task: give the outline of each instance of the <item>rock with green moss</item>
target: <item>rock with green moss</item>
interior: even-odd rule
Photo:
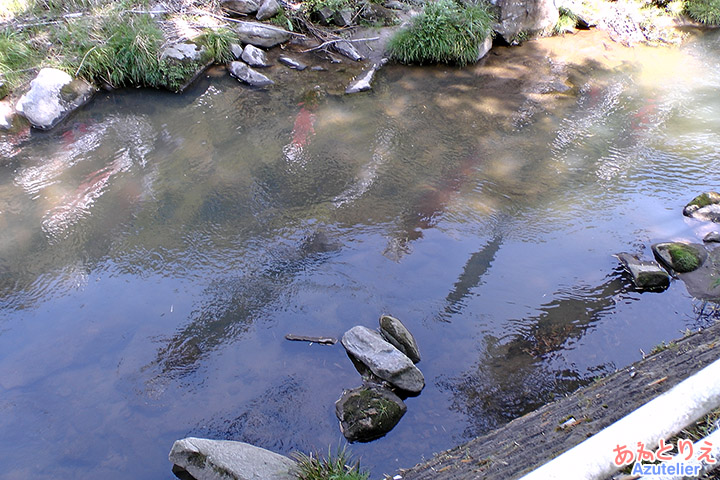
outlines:
[[[292,480],[296,478],[293,473],[296,466],[294,461],[282,455],[245,443],[233,441],[204,439],[191,437],[176,441],[173,445],[168,458],[175,466],[172,470],[179,476],[188,472],[195,480]]]
[[[700,194],[696,197],[685,206],[683,210],[683,215],[699,220],[720,223],[720,193],[711,191]]]
[[[703,246],[698,244],[689,244],[678,242],[671,242],[667,243],[661,243],[653,245],[652,249],[656,259],[667,267],[679,273],[685,273],[693,271],[699,268],[707,258],[707,252]]]
[[[351,442],[367,442],[382,437],[394,428],[408,409],[403,401],[396,395],[387,389],[375,385],[359,387],[345,392],[336,403],[336,415],[340,422],[341,431],[347,440]]]
[[[637,256],[626,253],[621,253],[616,255],[627,271],[631,274],[633,281],[637,288],[651,290],[668,288],[670,281],[670,276],[657,262],[640,260]]]

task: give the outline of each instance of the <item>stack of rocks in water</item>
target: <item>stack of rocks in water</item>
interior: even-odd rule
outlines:
[[[408,409],[401,398],[419,394],[424,387],[425,381],[422,372],[414,365],[421,360],[416,341],[412,335],[399,319],[383,314],[380,318],[380,333],[363,326],[355,326],[344,334],[341,341],[351,359],[362,375],[365,381],[363,386],[345,391],[336,403],[336,414],[340,422],[341,431],[349,442],[367,442],[381,437],[393,429]]]

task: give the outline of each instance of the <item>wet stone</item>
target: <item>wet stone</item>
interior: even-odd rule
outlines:
[[[406,412],[407,408],[403,401],[396,395],[390,391],[379,386],[363,386],[345,392],[336,403],[336,415],[340,422],[341,431],[347,440],[351,442],[367,442],[382,437],[394,428]]]
[[[363,326],[356,326],[346,332],[343,336],[341,341],[348,353],[370,369],[374,375],[400,389],[413,393],[418,393],[424,388],[425,382],[422,372],[415,366],[410,358],[384,339],[379,333]]]
[[[686,205],[683,210],[683,215],[699,220],[720,223],[720,193],[709,191],[697,196]]]
[[[714,232],[710,232],[703,238],[703,242],[708,243],[720,243],[720,232],[712,231]]]
[[[382,315],[379,320],[380,328],[382,336],[389,342],[410,358],[414,363],[418,363],[421,359],[418,346],[414,337],[402,322],[396,318],[388,315]]]
[[[230,63],[229,69],[230,73],[239,80],[255,87],[266,87],[275,83],[267,77],[254,70],[244,63],[239,61],[235,61]]]
[[[270,65],[268,62],[264,51],[252,45],[247,45],[244,49],[241,57],[243,61],[252,67],[269,67]]]
[[[300,71],[305,70],[308,66],[303,63],[286,56],[281,56],[277,59],[280,63],[292,69]]]
[[[343,40],[344,41],[339,41],[333,44],[333,49],[339,53],[354,61],[359,61],[365,59],[358,51],[350,42]]]
[[[640,260],[634,255],[626,253],[619,253],[617,257],[629,273],[630,273],[637,288],[642,289],[663,289],[668,287],[670,282],[670,276],[657,262]]]

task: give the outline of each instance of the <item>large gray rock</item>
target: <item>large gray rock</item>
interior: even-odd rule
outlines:
[[[275,453],[249,444],[235,441],[213,440],[189,437],[175,442],[169,454],[169,460],[182,470],[186,471],[197,480],[292,480],[297,478],[291,473],[297,463],[286,457]]]
[[[669,268],[680,273],[686,273],[695,270],[701,266],[707,258],[708,254],[703,245],[697,244],[688,244],[680,242],[657,243],[651,247],[656,259]]]
[[[257,20],[263,21],[271,18],[278,14],[281,8],[277,0],[264,0],[256,15]]]
[[[236,31],[240,40],[247,44],[251,44],[255,46],[269,48],[288,41],[292,37],[292,33],[280,28],[255,22],[239,22],[236,27]]]
[[[554,0],[497,0],[496,4],[498,9],[498,22],[495,27],[495,31],[503,37],[507,42],[513,42],[521,32],[528,33],[533,33],[545,31],[552,28],[556,24],[559,17],[558,10],[555,4]]]
[[[379,320],[381,335],[390,343],[410,358],[414,363],[418,363],[421,359],[418,346],[414,337],[402,322],[398,319],[388,315],[382,315]]]
[[[696,197],[684,207],[683,212],[684,215],[698,220],[720,223],[720,193],[709,191]]]
[[[271,65],[268,62],[264,51],[252,45],[247,45],[244,49],[241,57],[243,61],[252,67],[267,67]]]
[[[720,232],[714,231],[707,233],[703,239],[704,244],[705,243],[720,243]]]
[[[252,69],[243,62],[235,61],[230,63],[229,70],[231,74],[240,80],[252,86],[259,87],[266,87],[275,83],[267,77]]]
[[[231,15],[236,14],[248,14],[252,13],[257,12],[261,5],[260,0],[221,0],[220,4],[221,8]]]
[[[403,401],[396,395],[387,389],[377,386],[363,386],[348,391],[344,391],[341,397],[336,403],[336,415],[340,422],[341,431],[347,440],[351,442],[366,442],[382,437],[395,427],[405,413],[407,408]]]
[[[79,79],[74,80],[70,75],[60,70],[49,68],[43,68],[31,82],[29,91],[20,98],[15,107],[16,111],[27,118],[34,127],[41,129],[49,129],[56,125],[73,111],[88,102],[95,92],[95,88],[83,80]]]
[[[342,343],[349,354],[369,368],[374,375],[403,390],[413,393],[419,393],[424,387],[425,383],[423,374],[413,363],[411,359],[384,339],[379,333],[363,326],[356,326],[346,332],[342,338]]]
[[[656,261],[647,261],[639,260],[636,256],[626,253],[621,253],[616,256],[631,275],[636,286],[641,289],[663,289],[668,287],[670,282],[670,276]]]
[[[332,46],[334,50],[350,59],[354,61],[359,61],[365,59],[359,52],[352,44],[352,43],[345,40],[341,41],[335,42]]]

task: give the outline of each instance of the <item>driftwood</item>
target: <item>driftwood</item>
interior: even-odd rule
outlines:
[[[289,334],[285,335],[286,340],[295,341],[305,341],[313,343],[323,344],[328,345],[333,345],[337,343],[337,339],[332,337],[328,337],[310,336],[300,335]]]

